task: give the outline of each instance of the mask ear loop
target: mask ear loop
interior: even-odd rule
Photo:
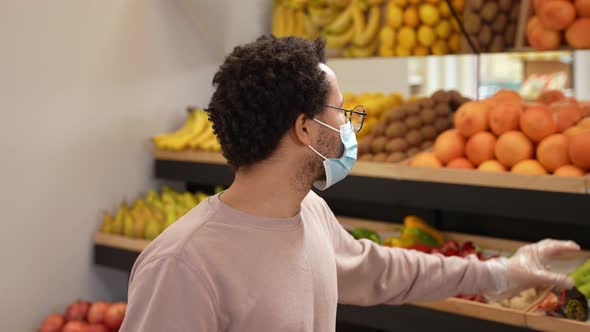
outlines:
[[[327,158],[322,154],[319,152],[314,148],[310,145],[307,146],[322,158],[325,160],[328,160],[328,158]]]
[[[328,124],[325,123],[321,121],[316,119],[315,117],[313,120],[331,129],[335,131],[340,132],[340,130],[333,127]]]

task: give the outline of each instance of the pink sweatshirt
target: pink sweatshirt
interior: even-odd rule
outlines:
[[[293,218],[279,219],[255,217],[230,207],[219,200],[217,195],[203,201],[152,242],[137,259],[131,274],[128,297],[128,306],[121,332],[230,331],[252,332],[273,331],[305,331],[326,332],[335,330],[337,303],[342,303],[366,306],[385,303],[390,304],[442,299],[457,294],[471,294],[494,288],[494,276],[486,264],[475,259],[449,258],[400,249],[383,247],[366,240],[357,241],[343,229],[323,199],[311,191],[302,202],[299,214]]]

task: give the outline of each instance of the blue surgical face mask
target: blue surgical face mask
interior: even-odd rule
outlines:
[[[324,190],[336,183],[344,179],[351,171],[357,159],[357,142],[355,133],[353,132],[351,123],[349,122],[341,126],[339,130],[331,126],[316,119],[312,119],[315,121],[326,127],[339,132],[341,140],[344,146],[344,154],[339,158],[327,158],[310,145],[307,146],[322,158],[324,159],[323,165],[325,172],[325,180],[318,180],[313,183],[314,187],[320,190]]]

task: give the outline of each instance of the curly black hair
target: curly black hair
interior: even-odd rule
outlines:
[[[320,39],[310,41],[295,37],[277,38],[273,36],[262,36],[254,42],[236,47],[227,57],[214,76],[213,83],[215,89],[207,110],[215,133],[220,143],[223,155],[234,169],[251,165],[269,157],[275,150],[280,140],[293,125],[297,117],[302,113],[312,117],[321,112],[328,96],[329,86],[324,73],[319,67],[319,63],[325,63],[325,42]]]

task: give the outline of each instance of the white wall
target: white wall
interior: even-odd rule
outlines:
[[[63,310],[68,303],[78,298],[115,300],[125,298],[127,274],[95,266],[92,262],[92,234],[99,226],[101,208],[113,210],[120,198],[132,199],[154,185],[149,140],[150,135],[176,128],[183,119],[185,105],[205,105],[212,91],[210,84],[213,72],[220,61],[223,50],[211,49],[204,37],[177,2],[152,0],[113,0],[97,1],[69,0],[37,1],[11,0],[0,4],[0,145],[0,211],[2,218],[0,237],[0,331],[33,331],[45,314]]]
[[[582,51],[574,51],[574,87],[575,97],[580,100],[590,100],[590,50],[586,50]]]

